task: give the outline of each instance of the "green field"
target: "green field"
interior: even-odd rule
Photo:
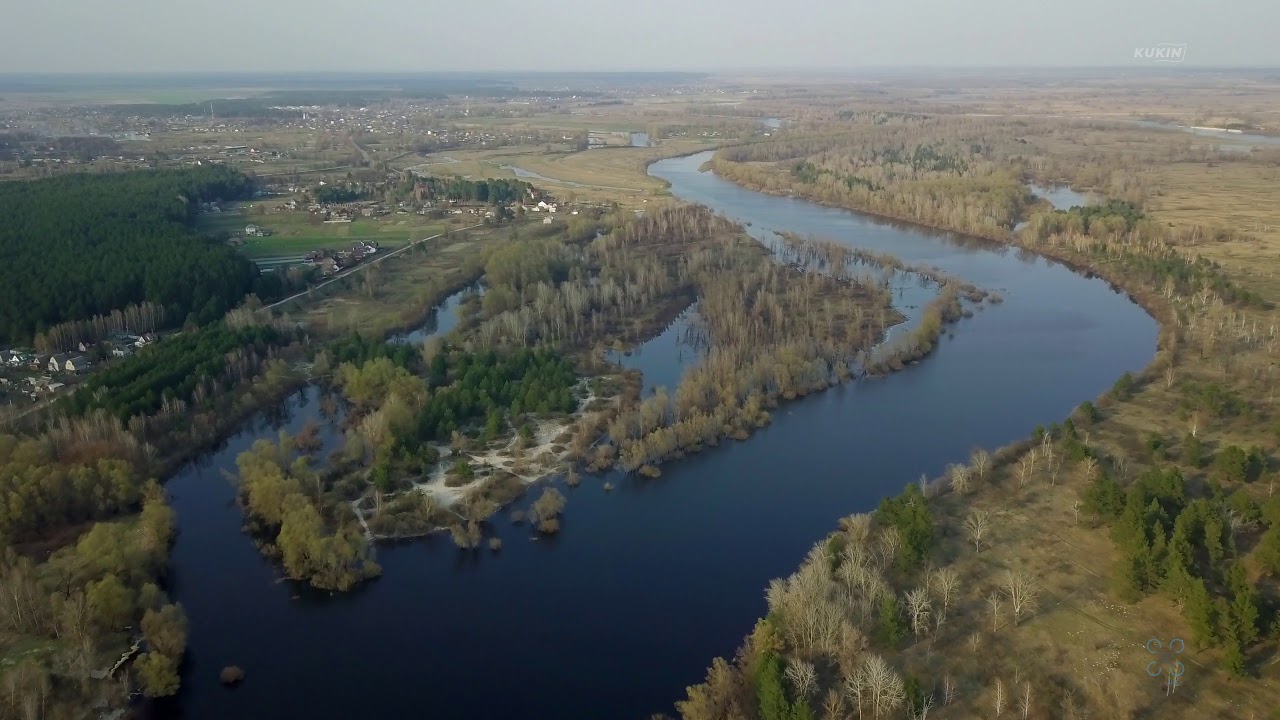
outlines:
[[[242,236],[246,225],[254,224],[272,232],[271,237],[247,238],[242,250],[249,257],[258,258],[302,255],[312,250],[345,248],[355,241],[377,241],[385,250],[402,246],[411,240],[427,237],[441,232],[451,224],[449,220],[434,220],[418,214],[394,215],[377,218],[361,218],[349,223],[326,224],[315,219],[307,211],[259,213],[251,209],[246,212],[232,212],[201,216],[197,222],[197,229],[212,235],[229,234]]]

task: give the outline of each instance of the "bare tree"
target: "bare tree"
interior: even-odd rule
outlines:
[[[893,561],[900,545],[901,537],[896,527],[886,527],[879,534],[877,540],[877,550],[880,561],[880,567],[883,569],[889,566]]]
[[[1072,504],[1072,509],[1074,516],[1074,524],[1078,525],[1079,519],[1079,513],[1083,506],[1081,501],[1077,499]]]
[[[1032,689],[1029,681],[1023,684],[1023,691],[1019,706],[1023,720],[1028,720],[1032,705]]]
[[[949,673],[943,679],[944,705],[950,705],[954,700],[957,693],[957,686],[955,681]]]
[[[998,630],[1000,613],[1002,603],[1000,594],[993,590],[986,598],[991,611],[993,632]]]
[[[992,459],[990,453],[984,449],[979,448],[972,453],[970,461],[974,474],[978,480],[986,480],[991,469],[992,463]]]
[[[921,698],[921,704],[916,708],[915,717],[918,720],[927,720],[928,713],[934,706],[934,695],[931,693]]]
[[[1019,487],[1025,487],[1030,481],[1034,473],[1035,467],[1035,456],[1034,452],[1027,452],[1020,460],[1017,465],[1017,478]]]
[[[854,672],[844,678],[844,688],[847,695],[856,707],[859,719],[863,718],[863,710],[870,702],[870,694],[861,663]]]
[[[976,654],[981,641],[981,634],[978,632],[973,632],[970,636],[969,640],[971,648],[971,652]]]
[[[964,526],[975,546],[975,553],[980,552],[981,543],[984,535],[988,531],[990,521],[989,514],[985,511],[976,509],[971,511],[965,521]]]
[[[920,587],[908,592],[905,597],[914,634],[918,637],[923,631],[927,631],[931,605],[927,588]]]
[[[966,466],[957,464],[949,466],[948,474],[951,486],[955,492],[963,495],[968,493],[970,489],[971,470]]]
[[[846,720],[847,716],[845,708],[844,696],[837,689],[833,688],[828,690],[825,696],[822,704],[824,720]]]
[[[807,700],[816,683],[816,672],[813,664],[799,659],[787,662],[785,675],[790,682],[797,697]]]
[[[1091,482],[1097,477],[1098,469],[1098,462],[1094,457],[1088,456],[1079,464],[1079,472],[1081,481],[1087,484]]]
[[[841,527],[848,536],[850,541],[856,544],[860,544],[866,541],[870,534],[872,518],[869,513],[858,513],[842,519],[840,522]]]
[[[1023,614],[1034,609],[1038,598],[1039,587],[1036,578],[1025,572],[1016,572],[1011,570],[1004,573],[1003,588],[1010,601],[1014,614],[1014,621],[1016,625]]]
[[[930,584],[942,604],[942,613],[944,614],[949,611],[950,604],[958,588],[959,576],[954,568],[948,567],[935,570],[930,579]]]
[[[874,717],[881,717],[900,707],[905,699],[905,688],[903,680],[882,657],[870,653],[858,670],[864,676],[864,682],[873,711]]]
[[[993,698],[993,706],[995,717],[999,718],[1002,714],[1006,700],[1004,688],[1002,681],[997,677],[995,685],[995,690]]]
[[[932,495],[932,488],[930,485],[928,476],[925,474],[921,474],[917,481],[918,486],[922,496],[927,498]]]
[[[834,584],[827,575],[826,566],[821,563],[808,562],[791,576],[783,580],[776,579],[769,584],[766,594],[769,609],[780,617],[783,634],[794,647],[821,652],[832,652],[839,647],[845,610],[833,597]]]

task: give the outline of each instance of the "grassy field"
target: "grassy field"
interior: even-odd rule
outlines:
[[[318,333],[334,335],[355,331],[367,336],[380,336],[398,329],[406,329],[420,322],[448,291],[478,276],[485,253],[507,241],[509,229],[489,231],[477,229],[452,237],[444,237],[424,243],[399,255],[365,269],[335,284],[334,289],[320,297],[304,297],[279,310],[306,321]]]
[[[200,216],[197,226],[202,231],[213,234],[226,233],[242,236],[246,225],[256,224],[272,232],[270,237],[248,238],[242,250],[246,255],[256,258],[301,255],[316,249],[337,249],[349,247],[355,240],[376,241],[385,248],[392,249],[402,246],[411,240],[434,235],[455,224],[450,220],[434,220],[418,214],[392,215],[376,218],[359,218],[350,223],[325,224],[304,211],[281,212],[265,210],[279,204],[279,199],[251,203],[234,211]]]
[[[669,140],[654,148],[612,147],[573,152],[547,152],[543,146],[524,146],[475,151],[456,151],[434,156],[428,163],[415,165],[417,170],[439,175],[454,175],[473,178],[494,177],[515,178],[517,173],[503,166],[516,167],[538,174],[541,178],[521,178],[561,199],[601,203],[616,202],[624,206],[642,205],[646,200],[666,194],[664,183],[646,174],[648,165],[657,159],[694,152],[711,147],[710,143],[697,140]]]

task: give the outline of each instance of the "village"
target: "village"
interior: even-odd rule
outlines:
[[[416,236],[435,234],[451,224],[498,224],[540,217],[543,225],[554,225],[557,217],[575,215],[586,203],[562,202],[518,179],[491,178],[475,180],[453,176],[432,176],[411,170],[333,177],[307,185],[283,179],[262,182],[251,203],[203,203],[197,223],[210,235],[240,249],[258,263],[263,272],[292,267],[318,271],[317,277],[331,277],[414,240]]]
[[[115,360],[130,357],[137,351],[159,341],[159,336],[153,333],[136,334],[118,333],[105,340],[97,342],[81,341],[71,351],[55,353],[43,353],[27,348],[0,350],[0,402],[16,407],[31,401],[38,401],[60,394],[76,384],[95,368]]]

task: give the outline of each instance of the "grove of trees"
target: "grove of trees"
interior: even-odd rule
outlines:
[[[53,178],[0,184],[0,251],[13,271],[0,287],[0,343],[28,342],[41,330],[68,321],[83,320],[147,302],[163,307],[169,320],[207,322],[217,319],[254,289],[259,275],[256,266],[228,246],[205,239],[189,228],[201,201],[247,198],[252,188],[246,176],[220,165],[193,169],[145,171],[109,174],[70,174]]]

